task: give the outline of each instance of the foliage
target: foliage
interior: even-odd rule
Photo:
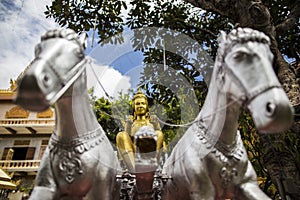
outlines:
[[[281,31],[280,23],[284,22],[290,14],[293,14],[293,9],[296,9],[295,8],[299,10],[299,0],[278,0],[274,1],[270,0],[263,0],[263,3],[269,8],[271,16],[272,16],[273,22],[276,26],[277,30],[277,40],[279,48],[282,54],[294,59],[299,63],[300,59],[300,25],[299,20],[298,18],[298,22],[294,23],[295,28],[291,29],[285,30],[286,32]],[[296,8],[297,3],[298,4],[298,8]],[[283,26],[282,29],[284,29]]]
[[[104,40],[110,37],[123,31],[123,21],[121,13],[122,9],[126,9],[127,7],[125,1],[121,0],[112,1],[108,0],[70,0],[66,1],[62,0],[54,0],[50,6],[46,6],[46,10],[45,12],[46,18],[54,18],[57,23],[61,26],[70,28],[78,32],[87,31],[92,30],[97,31],[100,40]]]
[[[120,0],[113,1],[105,0],[72,0],[68,1],[62,0],[53,0],[51,5],[47,6],[45,13],[47,18],[54,18],[57,23],[63,27],[68,27],[73,29],[78,32],[85,31],[96,30],[99,37],[99,42],[102,42],[114,35],[122,32],[125,24],[132,29],[143,27],[164,27],[184,33],[205,45],[208,49],[211,55],[215,55],[216,45],[216,37],[220,30],[231,30],[234,26],[233,22],[226,18],[214,13],[205,11],[198,8],[193,7],[189,4],[175,0],[164,1],[158,0],[130,0],[130,6],[126,5],[126,0]],[[295,23],[295,28],[284,32],[278,32],[277,39],[280,51],[290,58],[299,59],[299,49],[300,43],[299,38],[300,28],[299,21]],[[299,1],[289,0],[278,0],[274,1],[268,0],[261,1],[269,8],[275,26],[286,20],[288,15],[293,13],[293,9]],[[126,20],[122,14],[122,10],[128,10],[128,16]],[[122,42],[122,38],[116,36],[116,42]]]
[[[259,177],[259,184],[263,191],[274,198],[277,194],[277,192],[269,174],[266,170],[263,164],[263,158],[262,154],[264,153],[262,149],[264,148],[260,145],[262,145],[260,142],[260,138],[256,131],[254,123],[251,116],[248,112],[244,111],[241,115],[239,122],[239,128],[238,128],[241,134],[244,144],[245,147],[247,151],[248,157],[252,164],[258,177]]]
[[[118,116],[114,117],[112,109],[113,107],[113,103],[106,98],[102,97],[101,98],[97,98],[94,94],[94,90],[92,87],[90,90],[89,88],[90,101],[93,108],[95,114],[99,123],[100,124],[107,135],[109,139],[112,143],[115,143],[116,139],[116,134],[120,131],[122,130],[122,118]]]
[[[213,55],[215,55],[215,50],[217,46],[216,38],[220,30],[229,30],[234,27],[229,23],[227,19],[215,14],[203,10],[198,8],[193,7],[189,4],[188,4],[174,0],[167,1],[151,0],[142,1],[136,0],[131,1],[132,7],[129,12],[129,16],[126,24],[132,29],[144,27],[162,27],[179,32],[185,34],[190,37],[199,42],[207,47],[207,51]],[[142,40],[142,44],[137,45],[137,48],[145,48],[150,42],[146,40],[152,40],[147,38]],[[189,52],[189,49],[185,49],[185,52]],[[191,48],[190,46],[186,46],[186,48]],[[147,37],[147,35],[143,35],[143,37]]]
[[[273,199],[278,199],[279,194],[269,173],[264,166],[264,160],[266,156],[263,156],[267,150],[271,149],[272,154],[268,156],[275,156],[275,161],[279,163],[279,165],[284,165],[291,156],[287,157],[286,152],[287,151],[294,155],[297,162],[295,163],[299,163],[300,159],[299,155],[300,149],[299,142],[300,144],[299,138],[297,133],[292,133],[288,131],[279,135],[277,134],[271,135],[265,134],[261,134],[257,133],[254,123],[251,116],[249,112],[245,111],[241,115],[239,122],[239,130],[241,134],[248,156],[257,174],[259,181],[260,186],[263,191],[269,195]],[[266,140],[267,147],[262,145],[266,143],[261,142],[262,139]],[[288,172],[277,172],[280,173],[284,173],[283,176],[286,177]],[[299,168],[300,166],[296,166]]]

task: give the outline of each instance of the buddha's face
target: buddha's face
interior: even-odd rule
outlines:
[[[144,98],[136,98],[134,101],[134,106],[135,114],[138,116],[145,115],[147,113],[148,107],[148,103],[146,99]]]

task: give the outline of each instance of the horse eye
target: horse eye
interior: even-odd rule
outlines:
[[[241,61],[248,58],[248,54],[245,52],[238,52],[234,54],[233,57],[235,60],[240,61]]]
[[[78,48],[77,48],[73,50],[73,53],[80,58],[83,58],[84,56],[84,52],[82,52],[82,50]]]
[[[247,56],[248,55],[244,52],[237,52],[237,53],[233,55],[233,58],[236,60],[241,60],[246,58]]]
[[[43,83],[46,88],[47,88],[51,85],[51,81],[49,76],[45,74],[43,74],[42,77]]]

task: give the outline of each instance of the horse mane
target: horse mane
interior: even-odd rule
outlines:
[[[218,55],[216,59],[216,65],[218,66],[222,65],[223,61],[223,59],[230,48],[237,44],[243,44],[249,42],[257,42],[262,43],[268,45],[270,45],[270,38],[265,34],[259,31],[248,28],[239,28],[232,30],[228,35],[223,31],[221,31],[221,33],[218,39],[219,46],[217,54]]]
[[[227,42],[233,44],[233,45],[237,43],[245,43],[250,41],[263,43],[268,44],[270,44],[270,40],[268,36],[263,33],[253,29],[247,28],[241,29],[243,28],[234,29],[234,30],[228,34],[227,38]]]
[[[78,35],[74,30],[70,29],[55,29],[47,32],[43,35],[41,37],[41,42],[42,42],[49,39],[56,38],[60,38],[65,39],[69,41],[73,41],[77,43],[81,48],[82,46],[82,51],[84,51],[85,47],[83,43],[80,41],[80,37]]]

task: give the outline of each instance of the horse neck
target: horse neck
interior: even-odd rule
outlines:
[[[218,86],[216,78],[216,73],[214,73],[212,77],[207,96],[204,104],[199,114],[197,119],[201,121],[201,125],[207,130],[207,135],[212,141],[224,143],[226,145],[230,145],[235,143],[238,124],[238,120],[240,112],[240,106],[237,102],[233,102],[226,94],[222,89],[217,87]]]
[[[84,71],[69,89],[65,93],[55,104],[56,122],[55,131],[59,138],[64,139],[69,139],[94,131],[99,128],[98,122],[93,112],[90,104],[88,95],[86,87],[86,76]]]

